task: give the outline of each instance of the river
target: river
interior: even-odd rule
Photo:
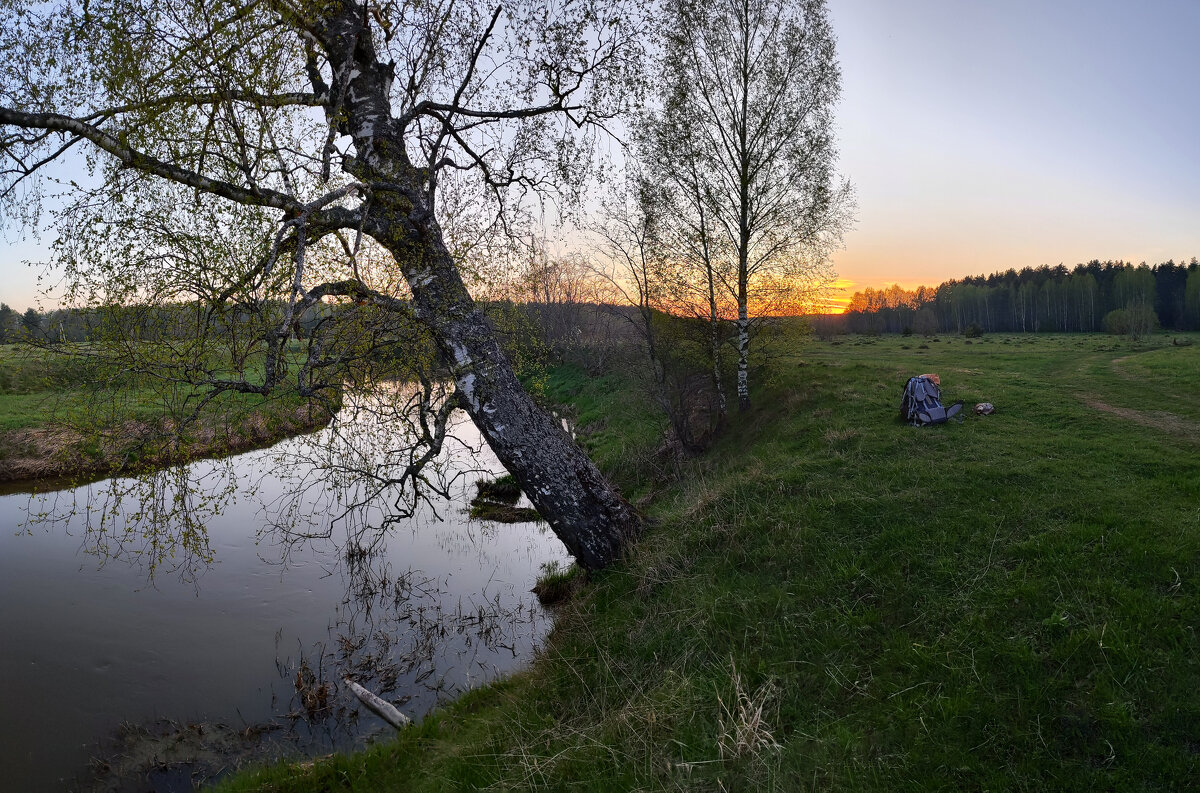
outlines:
[[[526,664],[550,627],[550,618],[529,591],[544,566],[569,562],[565,549],[543,523],[500,525],[469,520],[464,513],[478,472],[503,472],[466,417],[455,419],[452,433],[460,440],[440,456],[449,496],[431,494],[409,517],[374,531],[410,501],[396,486],[373,495],[370,483],[331,466],[330,448],[352,453],[357,468],[379,474],[391,440],[404,430],[347,407],[330,429],[231,458],[197,462],[144,481],[112,480],[40,495],[16,492],[0,498],[0,790],[36,793],[61,789],[183,791],[219,770],[279,755],[312,755],[356,747],[389,731],[340,684],[347,672],[415,718],[455,694]]]

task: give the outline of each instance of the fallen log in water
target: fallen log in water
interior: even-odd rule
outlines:
[[[342,679],[359,700],[370,710],[396,728],[401,729],[412,721],[393,705],[365,688],[348,677]]]

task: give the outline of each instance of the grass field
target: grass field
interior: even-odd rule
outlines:
[[[575,403],[592,451],[627,491],[646,500],[654,524],[628,561],[597,575],[562,609],[543,657],[521,675],[472,693],[365,754],[275,768],[229,781],[223,790],[326,791],[521,789],[610,790],[1185,790],[1200,782],[1200,343],[1176,347],[1166,335],[1137,344],[1107,336],[996,336],[977,338],[844,337],[808,342],[777,362],[750,415],[737,417],[716,446],[668,487],[646,484],[655,423],[616,379],[589,380],[576,371],[555,372],[548,393]],[[947,400],[991,401],[997,414],[930,429],[914,429],[896,420],[902,385],[908,375],[938,372]]]
[[[181,388],[173,390],[154,383],[136,383],[127,373],[102,373],[97,365],[80,355],[62,355],[26,345],[0,345],[0,481],[108,473],[145,463],[152,464],[242,450],[325,424],[329,415],[287,390],[267,399],[253,394],[224,393],[205,407],[185,439],[172,438],[169,424],[190,413],[196,394]]]

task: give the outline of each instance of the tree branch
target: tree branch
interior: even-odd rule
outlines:
[[[254,188],[248,189],[225,181],[213,179],[192,171],[163,161],[128,146],[117,138],[82,120],[55,113],[28,113],[0,106],[0,124],[32,129],[67,132],[88,140],[100,148],[116,157],[129,167],[245,205],[274,207],[288,212],[302,212],[306,206],[296,198],[270,189]]]
[[[83,117],[78,120],[85,123],[92,123],[119,115],[171,106],[195,106],[213,104],[224,101],[239,102],[262,108],[278,108],[294,106],[318,107],[324,105],[325,99],[321,94],[306,92],[291,92],[279,94],[264,94],[248,91],[228,90],[226,91],[208,91],[199,93],[192,91],[178,92],[154,99],[107,108]]]

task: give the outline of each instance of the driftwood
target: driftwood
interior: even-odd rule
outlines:
[[[361,702],[370,710],[399,730],[409,724],[411,720],[390,703],[365,688],[348,677],[343,677],[344,682]]]

